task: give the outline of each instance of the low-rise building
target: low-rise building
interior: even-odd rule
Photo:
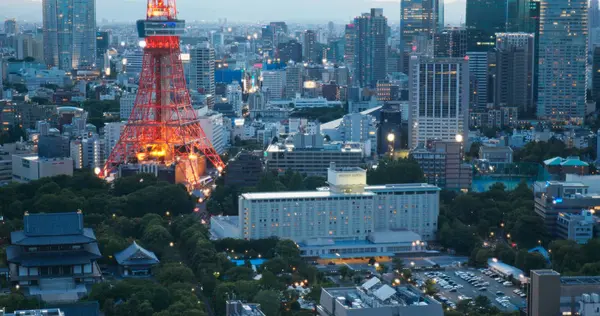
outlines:
[[[580,160],[579,157],[573,156],[566,157],[568,158],[556,157],[545,160],[543,163],[544,167],[548,173],[554,176],[558,180],[564,180],[567,174],[585,175],[589,175],[589,164]]]
[[[261,157],[254,153],[244,151],[239,153],[236,157],[228,161],[227,173],[225,173],[225,184],[230,186],[245,187],[249,187],[257,185],[263,172]]]
[[[8,143],[0,146],[0,184],[5,183],[12,181],[13,177],[13,173],[12,169],[13,163],[13,155],[31,154],[35,153],[33,147],[25,143],[18,142],[20,143]]]
[[[154,253],[141,247],[134,241],[129,247],[115,254],[114,257],[119,266],[119,272],[122,277],[151,276],[152,268],[160,263],[160,262]]]
[[[479,159],[483,159],[493,164],[508,164],[513,162],[513,151],[510,147],[506,146],[497,146],[493,147],[485,146],[480,146],[479,151]]]
[[[584,294],[579,302],[579,306],[578,315],[583,316],[600,316],[600,295],[597,293],[586,294],[588,293]]]
[[[226,312],[225,316],[266,316],[260,309],[260,304],[244,303],[238,300],[228,300],[226,303]]]
[[[75,301],[79,299],[79,295],[87,293],[86,284],[98,282],[101,278],[101,270],[96,262],[101,256],[93,229],[83,227],[83,215],[80,211],[76,213],[32,214],[25,213],[24,220],[24,230],[11,232],[11,244],[6,251],[7,260],[10,272],[10,281],[21,286],[27,286],[31,295],[40,294],[44,301]]]
[[[422,292],[415,288],[409,285],[405,286],[400,286],[395,288],[381,282],[377,277],[373,277],[357,287],[333,288],[326,288],[322,289],[319,305],[317,307],[317,313],[321,316],[361,316],[373,314],[384,315],[421,316],[421,315],[434,316],[442,316],[444,313],[441,303],[430,297],[424,296]]]
[[[293,138],[293,143],[279,143],[270,145],[265,152],[266,169],[270,171],[274,171],[282,173],[290,169],[297,172],[311,176],[326,176],[329,165],[333,162],[339,167],[354,167],[361,164],[365,155],[363,146],[358,143],[324,143],[322,135],[316,135],[296,134]]]
[[[69,158],[46,158],[40,157],[36,154],[22,155],[18,155],[12,155],[12,177],[13,181],[20,182],[22,183],[37,180],[46,177],[51,177],[59,175],[67,175],[72,176],[74,168],[73,159]]]
[[[561,212],[557,218],[556,232],[556,236],[563,239],[573,240],[580,244],[586,244],[594,235],[594,227],[597,221],[591,211],[587,210],[583,210],[580,214],[563,213]]]
[[[463,152],[464,150],[462,142],[447,142],[435,141],[430,143],[425,147],[419,147],[411,151],[410,154],[418,163],[428,183],[445,189],[467,191],[471,189],[473,173],[471,165],[463,162]]]
[[[558,231],[557,226],[559,213],[568,214],[579,214],[583,210],[594,209],[600,207],[600,195],[594,194],[588,192],[588,186],[577,182],[569,182],[550,181],[546,182],[537,182],[534,186],[534,206],[536,214],[540,216],[543,220],[549,233],[558,238]]]
[[[580,310],[582,306],[581,302],[587,303],[582,305],[593,306],[591,303],[596,303],[595,306],[599,306],[588,293],[598,293],[600,290],[600,277],[596,276],[562,276],[557,272],[553,270],[532,270],[528,289],[527,302],[527,315],[532,316],[565,315],[579,315],[586,316],[590,314],[580,314]],[[586,296],[590,296],[589,303]]]

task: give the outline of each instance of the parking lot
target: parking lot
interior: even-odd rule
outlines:
[[[518,288],[505,280],[498,280],[494,279],[497,275],[486,271],[489,275],[484,274],[482,270],[470,269],[460,269],[448,269],[443,272],[420,272],[413,274],[419,279],[423,281],[430,279],[434,280],[439,290],[440,299],[450,306],[454,305],[459,301],[465,299],[474,299],[476,296],[483,295],[489,298],[493,305],[505,311],[513,311],[520,307],[525,305],[526,298],[516,293]]]

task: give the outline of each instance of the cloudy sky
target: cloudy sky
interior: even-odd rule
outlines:
[[[220,18],[226,18],[231,21],[260,22],[275,20],[283,20],[291,22],[326,22],[330,20],[343,24],[362,12],[366,12],[372,7],[383,8],[385,14],[392,23],[399,20],[399,0],[217,0],[178,0],[178,8],[181,18],[191,21],[196,20],[215,21]],[[142,17],[146,0],[96,0],[98,20],[132,21]],[[41,21],[41,0],[0,0],[0,18],[16,17],[18,19],[34,22]],[[464,0],[445,0],[446,6],[446,23],[457,24],[464,20]]]

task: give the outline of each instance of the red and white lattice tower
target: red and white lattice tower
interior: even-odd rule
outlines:
[[[120,166],[125,164],[175,166],[178,182],[182,182],[190,189],[198,187],[203,170],[200,155],[203,155],[221,172],[225,166],[201,127],[191,103],[184,76],[183,66],[180,57],[180,45],[179,36],[184,33],[185,21],[176,19],[177,15],[175,0],[148,0],[146,19],[138,21],[137,26],[140,37],[144,38],[143,66],[140,78],[139,87],[134,106],[128,122],[124,129],[118,142],[111,152],[103,170],[97,171],[103,179],[116,172]]]

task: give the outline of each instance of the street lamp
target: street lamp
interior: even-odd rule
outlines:
[[[463,142],[463,136],[461,134],[457,134],[455,137],[455,140],[458,142]]]
[[[395,141],[395,134],[393,133],[389,133],[387,136],[387,140],[389,143],[389,148],[390,156],[393,156]]]

